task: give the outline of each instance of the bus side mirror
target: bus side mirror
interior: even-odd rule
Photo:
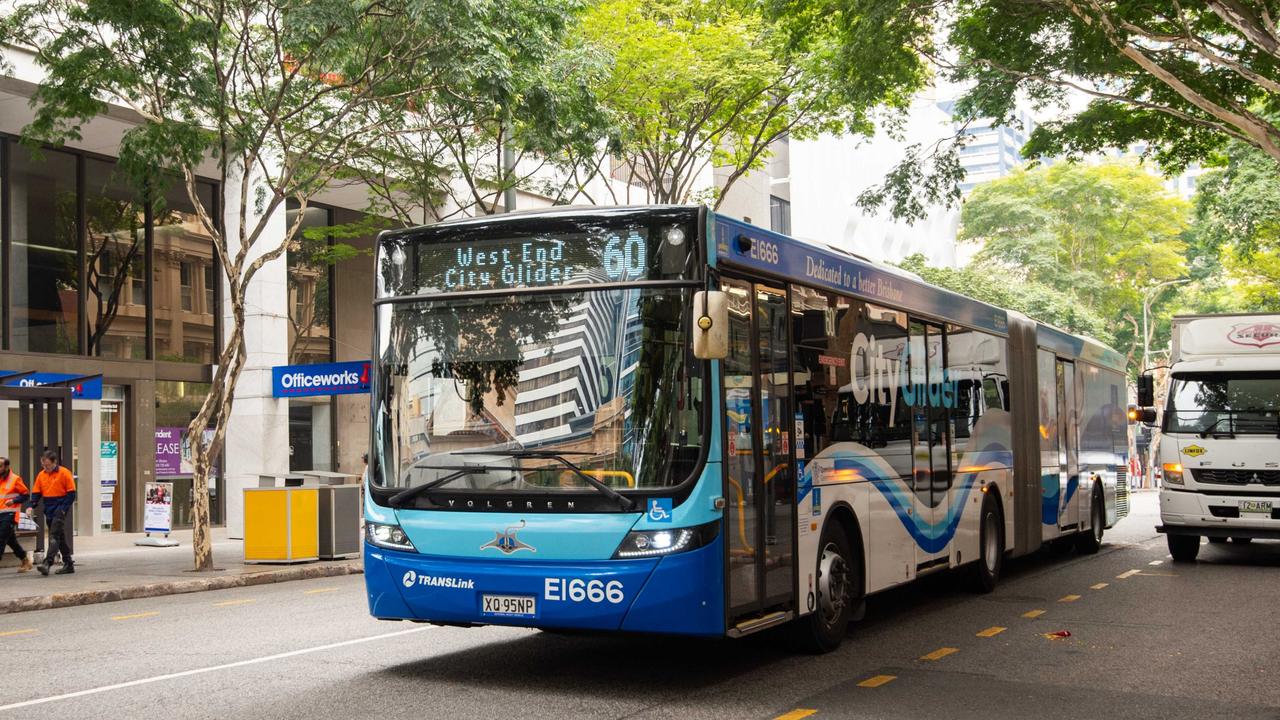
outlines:
[[[1152,375],[1144,374],[1137,377],[1137,406],[1147,408],[1154,406],[1154,379]]]
[[[719,291],[700,291],[694,294],[693,310],[692,345],[695,357],[703,360],[722,359],[728,356],[728,299],[726,293]]]

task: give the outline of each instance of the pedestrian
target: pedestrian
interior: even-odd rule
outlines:
[[[21,564],[17,572],[22,573],[30,571],[33,567],[31,559],[16,538],[23,504],[28,500],[29,492],[22,478],[11,471],[9,458],[0,456],[0,559],[2,559],[5,547],[10,547]]]
[[[43,469],[36,477],[28,505],[33,505],[43,499],[44,503],[44,514],[48,530],[49,545],[44,559],[37,568],[42,575],[48,575],[56,556],[61,553],[63,565],[55,574],[74,574],[74,564],[66,537],[66,518],[76,498],[75,481],[69,469],[60,466],[57,452],[46,450],[40,460]]]

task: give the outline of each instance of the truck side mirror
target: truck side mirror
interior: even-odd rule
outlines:
[[[1155,402],[1154,397],[1154,379],[1152,375],[1144,374],[1137,377],[1137,406],[1147,408],[1154,406]]]
[[[700,291],[694,294],[693,311],[692,345],[695,358],[704,360],[725,358],[728,354],[728,297],[723,291]]]
[[[1127,413],[1127,416],[1130,423],[1141,422],[1149,426],[1155,423],[1156,419],[1156,412],[1155,408],[1145,407],[1130,406]]]

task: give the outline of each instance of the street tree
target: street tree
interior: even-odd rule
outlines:
[[[1189,228],[1189,204],[1165,191],[1159,180],[1133,163],[1117,162],[1094,165],[1060,163],[1050,167],[1017,171],[1008,176],[976,187],[962,209],[959,241],[981,244],[974,261],[979,268],[1065,293],[1105,321],[1105,339],[1131,356],[1148,354],[1155,325],[1147,319],[1153,307],[1157,312],[1172,296],[1187,273],[1185,234]]]
[[[896,214],[907,215],[920,211],[919,191],[955,184],[954,166],[955,155],[967,139],[962,129],[980,117],[1007,126],[1020,126],[1020,103],[1030,100],[1050,118],[1033,129],[1023,152],[1027,157],[1079,157],[1110,148],[1135,148],[1158,161],[1161,170],[1173,174],[1216,155],[1232,140],[1251,146],[1274,161],[1280,161],[1280,126],[1274,113],[1280,93],[1280,34],[1275,21],[1276,5],[1258,0],[1168,0],[1136,3],[1111,0],[978,0],[972,1],[888,0],[885,14],[908,13],[921,18],[909,43],[952,81],[969,88],[955,105],[956,142],[943,145],[933,157],[934,168],[924,167],[921,157],[909,157],[861,200],[869,207],[888,202]],[[946,37],[945,51],[934,47],[935,37]]]
[[[715,206],[741,177],[764,166],[771,144],[784,137],[810,138],[824,132],[873,133],[875,109],[904,110],[925,77],[919,61],[888,32],[874,37],[857,30],[875,10],[875,3],[859,0],[838,9],[818,0],[798,0],[792,3],[760,3],[747,0],[601,0],[587,11],[579,29],[585,42],[608,53],[609,71],[598,92],[614,123],[617,134],[597,170],[643,187],[652,201],[666,204],[711,199]],[[699,180],[712,167],[724,174],[716,197],[695,197]]]
[[[1244,311],[1274,311],[1280,307],[1280,166],[1267,154],[1243,142],[1232,142],[1224,154],[1222,166],[1200,177],[1195,209],[1197,239],[1209,256],[1220,260],[1234,291],[1235,306],[1229,309]]]
[[[277,219],[290,198],[303,210],[318,191],[347,170],[360,151],[382,136],[423,132],[420,98],[454,76],[485,70],[503,4],[440,3],[417,0],[140,0],[124,3],[105,0],[21,0],[12,4],[0,28],[0,40],[29,49],[47,76],[33,98],[35,118],[24,132],[29,140],[58,142],[79,137],[80,128],[112,102],[132,108],[143,120],[123,134],[118,163],[140,188],[156,197],[170,178],[184,187],[221,266],[228,316],[209,391],[188,428],[194,467],[193,513],[195,569],[213,569],[209,527],[209,474],[224,442],[238,380],[249,356],[244,329],[247,296],[263,266],[281,257],[296,239],[304,213],[280,233]],[[200,199],[195,180],[207,162],[215,168],[221,194],[217,214]]]

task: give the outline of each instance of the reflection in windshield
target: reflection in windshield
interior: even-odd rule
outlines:
[[[379,307],[380,371],[375,431],[384,459],[383,483],[404,488],[440,481],[443,489],[478,489],[512,492],[547,490],[594,491],[577,470],[617,490],[669,486],[683,481],[699,456],[702,392],[699,365],[687,356],[685,344],[689,290],[632,288],[401,303]]]
[[[1166,432],[1273,433],[1280,432],[1280,372],[1257,373],[1203,373],[1174,375],[1166,415]]]

